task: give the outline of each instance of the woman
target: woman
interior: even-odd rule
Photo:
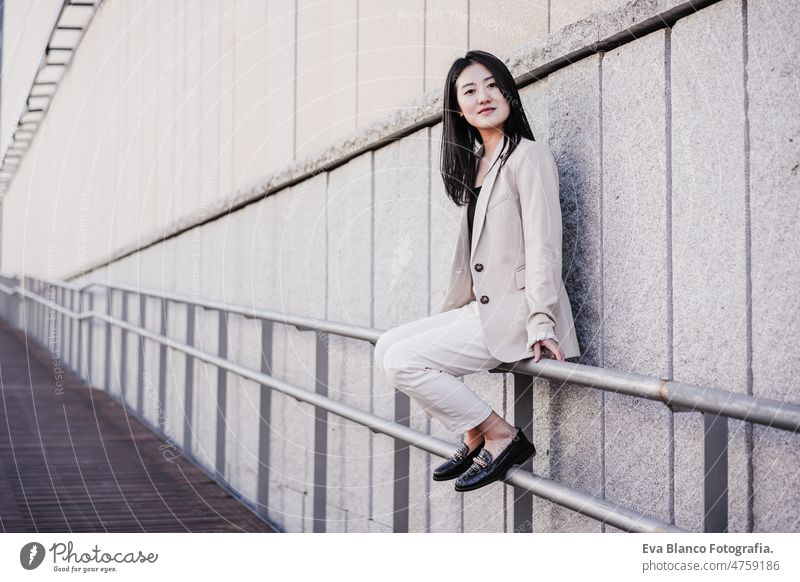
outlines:
[[[376,343],[375,360],[395,386],[419,403],[429,416],[435,416],[452,432],[465,433],[461,445],[433,474],[434,480],[456,479],[456,491],[475,490],[501,478],[512,465],[526,462],[536,451],[520,429],[507,423],[458,378],[466,374],[493,369],[502,362],[514,362],[532,356],[537,363],[543,354],[561,361],[579,355],[570,304],[561,279],[562,230],[557,167],[547,146],[534,141],[512,74],[497,57],[482,51],[471,51],[453,63],[445,83],[441,171],[447,195],[461,208],[459,235],[452,259],[448,290],[435,315],[386,331]]]

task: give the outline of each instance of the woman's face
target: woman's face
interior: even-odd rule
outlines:
[[[458,104],[467,122],[478,129],[491,129],[502,130],[504,124],[510,113],[510,107],[490,71],[482,63],[475,63],[465,68],[456,80],[456,88]]]

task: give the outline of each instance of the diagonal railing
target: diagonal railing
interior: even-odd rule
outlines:
[[[68,362],[77,361],[80,369],[92,370],[90,349],[83,355],[84,321],[105,321],[108,332],[115,327],[162,345],[161,385],[158,426],[151,429],[164,435],[164,360],[167,347],[187,355],[187,410],[192,400],[190,391],[192,358],[213,365],[219,371],[216,473],[213,477],[230,490],[224,476],[226,372],[260,383],[265,399],[273,389],[316,407],[315,424],[314,531],[325,531],[326,495],[327,413],[332,413],[395,439],[395,470],[405,475],[395,475],[394,531],[408,531],[408,445],[444,457],[451,453],[455,445],[408,427],[408,398],[400,393],[394,420],[387,420],[327,397],[327,355],[329,334],[375,343],[383,332],[375,329],[235,305],[124,285],[111,285],[93,282],[82,285],[25,277],[21,285],[16,279],[4,278],[2,312],[5,318],[18,327],[21,313],[25,324],[36,319],[30,309],[48,310],[62,317],[62,329],[69,323]],[[800,405],[712,388],[580,364],[543,359],[536,363],[529,359],[512,364],[504,364],[492,371],[514,373],[515,423],[526,428],[532,424],[532,382],[536,376],[662,402],[674,411],[699,411],[705,415],[705,531],[727,531],[727,417],[795,432],[800,431]],[[558,482],[532,474],[531,461],[509,471],[505,479],[523,495],[515,495],[514,521],[517,531],[531,522],[532,494],[614,527],[635,532],[681,532],[686,530]],[[271,376],[272,326],[277,323],[315,332],[317,339],[316,392],[285,383]],[[227,318],[231,313],[262,322],[262,370],[256,371],[227,360]],[[219,313],[219,354],[207,353],[194,347],[194,311],[197,307]],[[161,334],[127,321],[128,294],[161,300]],[[170,303],[187,306],[187,341],[179,342],[166,335],[167,314]],[[267,508],[267,462],[259,462],[259,508]],[[94,288],[101,288],[106,294],[106,314],[93,310]],[[114,293],[122,295],[123,319],[111,316]],[[105,387],[109,386],[110,332],[106,334]],[[142,392],[140,388],[136,414],[149,425],[142,413]],[[78,344],[73,345],[72,322],[77,322]],[[140,301],[140,321],[144,323],[146,301]],[[56,294],[54,301],[42,295],[47,288]],[[269,443],[263,425],[259,441]],[[185,437],[191,429],[187,417],[184,428]],[[92,345],[90,324],[87,345]],[[140,341],[140,367],[143,348]]]

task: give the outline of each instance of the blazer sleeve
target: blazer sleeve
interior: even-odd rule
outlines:
[[[535,143],[527,147],[516,172],[516,183],[519,195],[525,252],[525,291],[530,313],[526,322],[528,347],[543,339],[553,339],[558,342],[555,332],[555,316],[562,285],[562,219],[559,195],[559,181],[558,170],[554,157],[546,145]]]

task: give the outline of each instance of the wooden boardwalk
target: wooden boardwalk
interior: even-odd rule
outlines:
[[[27,341],[24,335],[0,319],[0,532],[273,532],[270,526],[262,520],[172,447],[149,430],[102,391],[91,389],[69,372],[64,373],[62,391],[56,384],[53,361],[47,350],[36,342]]]

